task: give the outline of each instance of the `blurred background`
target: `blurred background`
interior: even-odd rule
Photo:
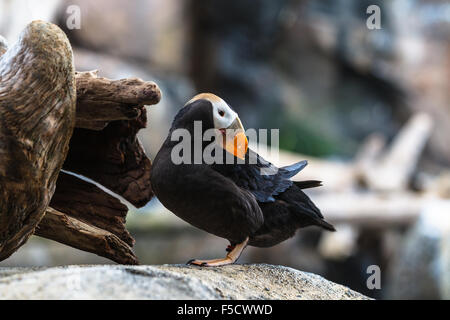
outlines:
[[[138,77],[157,82],[164,96],[159,104],[148,108],[148,127],[139,134],[149,158],[154,157],[166,136],[174,115],[195,93],[207,91],[223,97],[239,114],[246,128],[279,128],[281,153],[275,164],[282,165],[305,159],[311,164],[295,178],[324,180],[324,187],[308,192],[330,222],[336,225],[338,232],[331,234],[313,228],[300,230],[296,237],[269,249],[247,248],[239,262],[278,264],[316,273],[372,297],[385,299],[400,298],[450,299],[450,2],[443,0],[321,0],[252,0],[230,1],[208,0],[100,0],[94,1],[72,0],[0,0],[0,33],[13,45],[26,24],[36,19],[54,22],[66,32],[73,46],[76,69],[80,71],[98,69],[100,76],[112,78]],[[166,210],[154,199],[142,209],[130,208],[126,225],[136,240],[135,250],[142,264],[183,263],[192,258],[215,258],[225,254],[226,241],[191,227]],[[34,237],[0,266],[49,266],[75,264],[112,263],[106,259],[38,237]],[[380,29],[368,29],[366,8],[376,4],[380,9]],[[372,273],[367,270],[370,265],[380,266],[381,289],[368,289],[367,280]],[[72,29],[69,22],[74,11],[72,5],[80,10],[80,28]]]

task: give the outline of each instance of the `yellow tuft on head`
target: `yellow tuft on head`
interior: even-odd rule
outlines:
[[[219,97],[211,93],[201,93],[199,94],[198,94],[188,101],[185,105],[187,105],[193,102],[198,100],[203,99],[207,100],[211,102],[219,102],[223,100]]]

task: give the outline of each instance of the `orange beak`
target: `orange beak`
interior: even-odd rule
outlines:
[[[239,118],[236,118],[230,126],[225,129],[226,133],[223,138],[223,148],[227,151],[240,159],[244,160],[248,147],[248,141],[243,127],[241,122]]]

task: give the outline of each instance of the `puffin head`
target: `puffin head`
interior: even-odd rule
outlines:
[[[224,149],[235,156],[241,159],[244,159],[248,148],[248,141],[242,124],[236,112],[221,98],[211,93],[202,93],[195,96],[186,103],[183,109],[192,109],[189,113],[198,115],[199,119],[194,120],[203,120],[203,130],[211,129],[215,129],[216,135],[216,142]],[[201,119],[200,114],[203,114],[207,119]]]

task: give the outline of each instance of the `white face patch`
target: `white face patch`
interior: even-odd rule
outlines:
[[[211,102],[213,106],[213,115],[214,125],[216,129],[221,129],[228,128],[238,116],[236,112],[235,112],[230,108],[226,102],[221,99],[217,102]]]
[[[197,95],[186,103],[188,104],[200,99],[208,100],[212,104],[213,108],[212,112],[213,114],[214,127],[217,129],[224,129],[229,127],[238,116],[236,112],[234,112],[224,100],[217,96],[213,94],[207,93],[203,93]]]
[[[244,160],[248,149],[248,140],[245,134],[245,131],[238,116],[224,100],[213,94],[207,93],[203,93],[197,95],[185,104],[187,105],[201,99],[209,101],[212,106],[212,113],[214,125],[215,143],[225,150],[229,153],[242,160]]]

